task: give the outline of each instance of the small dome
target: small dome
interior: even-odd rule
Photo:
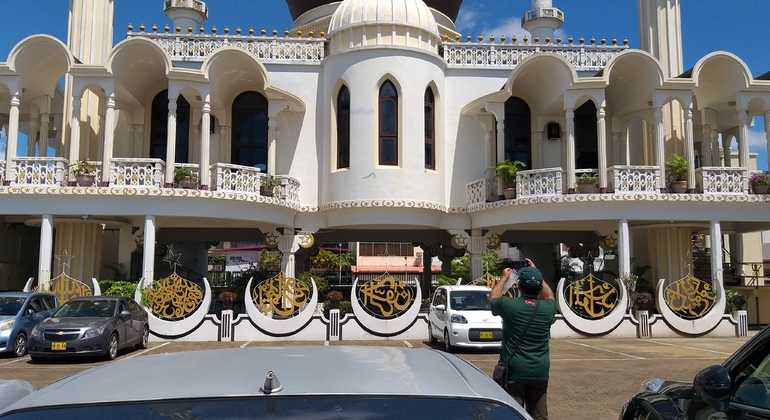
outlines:
[[[426,4],[421,0],[344,0],[332,16],[329,28],[329,37],[333,43],[336,37],[339,41],[351,40],[346,48],[338,44],[333,50],[345,49],[353,47],[371,45],[389,45],[410,46],[433,51],[438,51],[439,35],[438,27],[432,13]],[[351,36],[346,38],[339,35],[343,32]]]

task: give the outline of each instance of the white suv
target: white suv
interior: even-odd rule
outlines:
[[[502,340],[502,318],[492,315],[488,297],[491,290],[485,286],[456,285],[454,286],[441,286],[437,288],[430,306],[428,327],[429,331],[429,340],[431,344],[437,343],[437,339],[443,341],[445,350],[450,353],[453,347],[480,348],[499,348]]]

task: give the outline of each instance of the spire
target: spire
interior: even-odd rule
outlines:
[[[564,15],[562,11],[552,6],[551,0],[532,0],[532,9],[527,11],[522,18],[522,27],[531,33],[533,38],[537,37],[543,40],[547,38],[553,39],[555,31],[564,23]]]
[[[71,0],[70,5],[70,18],[68,28],[68,34],[67,45],[74,57],[84,64],[103,64],[112,48],[113,34],[113,16],[114,0],[96,2],[81,0]]]
[[[164,11],[167,17],[173,21],[173,26],[179,28],[183,31],[189,27],[195,28],[208,18],[208,10],[205,2],[198,0],[177,0],[173,1],[164,1]]]
[[[640,48],[648,52],[658,59],[669,77],[675,77],[683,73],[683,58],[682,45],[680,0],[638,0],[640,41]]]

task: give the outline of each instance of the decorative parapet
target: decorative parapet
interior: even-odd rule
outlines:
[[[57,157],[18,157],[13,159],[13,174],[11,179],[7,180],[18,185],[43,185],[56,186],[63,185],[68,168],[68,162],[65,158]]]
[[[540,169],[521,171],[517,172],[517,197],[547,196],[560,195],[563,193],[563,176],[561,168],[547,168],[545,169]]]
[[[608,178],[608,183],[607,187],[608,191],[623,192],[639,192],[654,193],[658,191],[657,187],[661,174],[659,166],[639,166],[615,165],[607,169]]]
[[[628,49],[627,45],[608,45],[581,44],[526,43],[526,37],[524,44],[515,44],[515,37],[512,44],[497,44],[481,42],[472,44],[469,39],[467,43],[443,42],[443,58],[450,67],[480,67],[513,68],[532,55],[546,52],[556,54],[564,57],[572,64],[576,71],[599,71],[605,67],[610,58]]]
[[[163,186],[165,164],[161,159],[149,158],[144,159],[140,158],[112,158],[110,170],[110,182],[112,186],[153,187],[159,187]]]
[[[152,33],[145,33],[143,26],[140,33],[129,32],[127,37],[144,37],[158,44],[173,61],[202,62],[217,50],[226,47],[234,47],[242,49],[257,57],[262,62],[281,62],[319,64],[325,56],[325,38],[312,38],[312,31],[307,38],[301,38],[301,33],[297,33],[298,37],[290,38],[287,30],[284,38],[277,38],[277,31],[273,31],[273,37],[266,37],[264,29],[261,36],[254,36],[251,29],[249,35],[241,35],[240,28],[236,30],[236,35],[231,35],[226,27],[224,35],[216,35],[216,30],[212,28],[213,34],[173,33],[168,33],[168,26],[165,33],[157,33],[155,26]]]
[[[467,201],[468,205],[482,204],[489,201],[493,201],[497,199],[497,184],[495,179],[477,179],[466,184],[467,196]]]
[[[749,192],[748,183],[748,169],[739,167],[701,167],[696,170],[696,191],[705,194],[746,194]]]

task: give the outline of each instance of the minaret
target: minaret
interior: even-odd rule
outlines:
[[[668,77],[677,77],[683,72],[683,56],[681,26],[681,17],[680,0],[638,0],[640,45],[641,49],[647,51],[659,60]]]
[[[165,6],[164,11],[167,17],[173,21],[174,28],[179,28],[182,33],[187,33],[187,29],[191,27],[194,29],[208,18],[208,10],[204,1],[196,0],[178,0],[171,2],[164,2]]]
[[[84,64],[104,64],[112,46],[113,36],[113,20],[114,0],[102,0],[98,1],[88,0],[70,0],[70,8],[67,45],[74,57]]]
[[[552,0],[532,0],[532,9],[527,11],[522,18],[522,27],[531,33],[533,38],[538,37],[543,43],[547,37],[553,41],[555,31],[564,23],[564,15],[562,11],[557,8],[552,7]]]

